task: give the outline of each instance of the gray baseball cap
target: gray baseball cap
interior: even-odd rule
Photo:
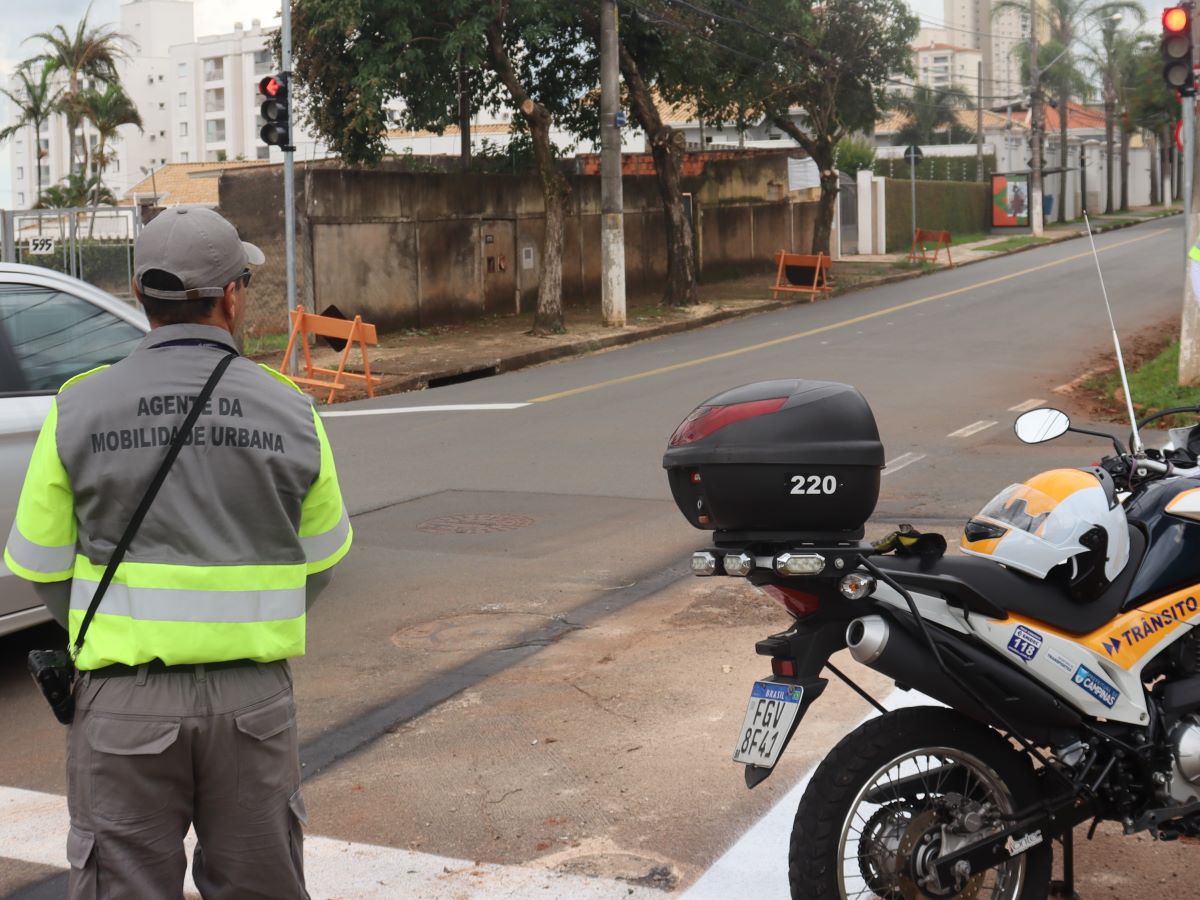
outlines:
[[[262,265],[266,258],[257,246],[241,240],[234,226],[210,208],[199,206],[177,206],[165,209],[139,232],[134,249],[135,275],[141,294],[152,298],[167,300],[190,300],[216,298],[223,295],[224,287],[236,279],[248,265]],[[149,270],[161,270],[177,277],[183,283],[183,290],[172,291],[143,287],[142,276]]]

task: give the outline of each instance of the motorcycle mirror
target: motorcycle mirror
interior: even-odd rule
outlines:
[[[1027,412],[1018,417],[1014,424],[1015,433],[1022,442],[1034,444],[1052,440],[1067,432],[1070,426],[1070,420],[1064,412],[1051,408],[1042,408]]]

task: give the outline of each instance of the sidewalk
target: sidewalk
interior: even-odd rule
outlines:
[[[532,312],[512,316],[490,317],[381,335],[380,345],[370,351],[371,370],[385,379],[375,394],[379,395],[418,390],[494,375],[556,360],[715,324],[733,318],[809,302],[805,297],[784,295],[773,300],[774,265],[767,262],[760,273],[699,285],[701,304],[687,309],[664,308],[644,300],[630,302],[626,327],[617,329],[603,325],[598,309],[566,308],[567,334],[539,337],[531,336]],[[908,263],[904,253],[873,256],[852,256],[833,264],[834,297],[851,291],[917,277],[944,266],[944,255],[937,265]],[[1081,221],[1047,227],[1044,241],[1013,240],[1002,234],[951,247],[956,266],[1087,234]],[[1126,214],[1094,217],[1093,231],[1099,233],[1171,214],[1170,208],[1142,208]],[[339,354],[320,343],[312,354],[317,365],[336,369]],[[282,349],[251,351],[252,358],[278,367]],[[341,400],[363,399],[365,391],[350,387],[342,392]],[[352,350],[349,367],[359,369],[362,359]],[[1003,243],[1005,247],[995,251],[985,248]]]

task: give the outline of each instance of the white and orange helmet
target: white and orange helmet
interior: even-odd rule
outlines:
[[[1080,557],[1091,552],[1101,556],[1105,581],[1110,582],[1124,569],[1129,557],[1129,533],[1124,509],[1117,501],[1111,480],[1102,470],[1058,469],[1038,474],[1023,483],[1010,485],[993,498],[966,526],[959,546],[964,553],[986,558],[1043,580],[1054,567],[1070,562],[1074,565],[1067,578],[1073,580],[1083,569]]]

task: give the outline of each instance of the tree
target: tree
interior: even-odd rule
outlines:
[[[885,87],[896,74],[912,74],[911,47],[919,22],[902,0],[729,0],[725,15],[711,20],[703,33],[714,45],[708,56],[714,56],[720,48],[734,52],[720,60],[726,76],[701,96],[700,113],[705,119],[732,121],[740,108],[752,110],[796,141],[816,163],[820,174],[820,195],[811,251],[829,254],[838,180],[833,151],[843,136],[872,129],[883,104]]]
[[[16,111],[16,120],[0,131],[0,142],[11,139],[28,126],[33,132],[37,198],[42,196],[41,160],[43,155],[40,140],[41,127],[57,111],[61,90],[50,85],[48,68],[31,63],[17,67],[16,77],[21,83],[15,92],[0,88],[0,92],[13,103]],[[32,72],[37,68],[37,76]]]
[[[1171,134],[1179,112],[1179,104],[1172,90],[1165,85],[1161,78],[1162,61],[1154,39],[1143,35],[1126,50],[1130,58],[1125,71],[1132,75],[1126,86],[1125,99],[1130,120],[1133,124],[1154,134],[1162,157],[1167,149],[1172,146]],[[1152,202],[1167,202],[1158,189],[1161,183],[1161,169],[1155,181]]]
[[[1088,90],[1088,81],[1079,73],[1073,55],[1085,24],[1089,21],[1098,22],[1120,15],[1144,16],[1140,4],[1131,0],[1001,0],[992,7],[993,18],[1006,10],[1016,10],[1029,17],[1034,29],[1043,21],[1048,27],[1050,39],[1039,48],[1038,61],[1043,83],[1055,97],[1059,115],[1059,139],[1064,162],[1059,182],[1058,222],[1065,222],[1067,171],[1065,163],[1069,124],[1069,103],[1073,93],[1082,97]],[[1029,49],[1024,46],[1023,51],[1027,61]],[[1028,83],[1028,69],[1023,76]],[[1053,47],[1053,56],[1047,51]]]
[[[94,199],[96,203],[115,204],[116,199],[111,190],[99,183],[98,176],[84,177],[81,173],[73,172],[59,183],[48,188],[41,194],[35,208],[42,209],[68,209],[85,207]]]
[[[974,138],[974,133],[962,127],[958,119],[958,112],[963,109],[970,109],[973,105],[965,91],[957,86],[935,89],[917,84],[910,95],[896,95],[890,98],[891,105],[905,117],[906,123],[896,133],[893,143],[906,146],[935,143],[934,133],[940,130],[948,131],[951,143],[956,131],[968,133]]]
[[[50,74],[61,71],[67,75],[67,87],[60,98],[59,109],[66,117],[69,134],[68,142],[71,171],[75,170],[77,150],[76,146],[77,132],[84,115],[80,102],[80,96],[83,89],[82,79],[86,78],[106,84],[119,83],[116,63],[127,56],[124,45],[130,38],[105,26],[91,27],[87,21],[92,9],[90,5],[71,35],[61,23],[50,31],[37,33],[27,40],[40,38],[47,46],[47,50],[31,59],[32,63],[44,64]],[[89,151],[86,141],[80,140],[81,171],[88,171]]]
[[[839,171],[844,172],[852,176],[861,170],[872,170],[876,156],[875,146],[870,140],[856,136],[852,136],[841,139],[835,149],[836,166]]]
[[[562,249],[565,208],[570,189],[549,136],[555,120],[579,134],[597,131],[596,111],[580,101],[597,83],[596,54],[587,51],[582,28],[571,7],[549,0],[396,0],[385,8],[358,0],[293,0],[296,78],[308,101],[307,120],[346,160],[354,164],[373,163],[384,154],[387,104],[395,98],[403,101],[402,121],[409,127],[440,131],[462,119],[461,103],[465,95],[476,105],[510,108],[529,132],[547,216],[533,334],[563,332]],[[458,73],[468,71],[474,80],[465,93]]]
[[[105,171],[111,161],[109,145],[118,138],[118,129],[126,125],[134,125],[142,131],[142,121],[137,108],[119,84],[108,84],[103,92],[91,87],[81,92],[79,99],[79,109],[96,130],[98,141],[94,160],[97,168],[95,180],[96,188],[93,199],[93,211],[89,227],[89,239],[92,235]]]

